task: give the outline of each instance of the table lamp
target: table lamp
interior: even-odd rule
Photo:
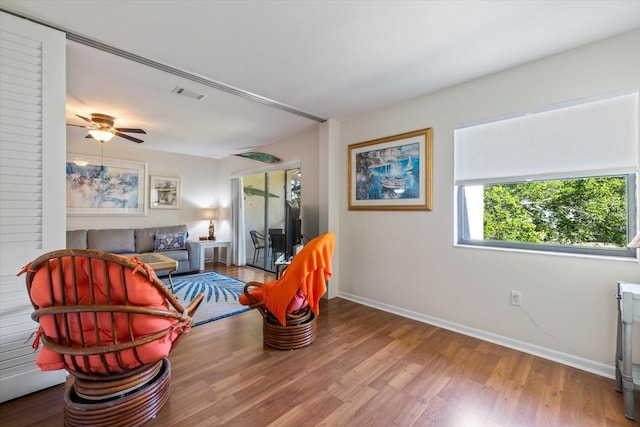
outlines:
[[[215,232],[214,219],[218,219],[219,213],[219,209],[217,208],[212,208],[210,212],[209,234],[208,239],[211,240],[215,240]]]

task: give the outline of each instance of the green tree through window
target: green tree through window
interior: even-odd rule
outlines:
[[[484,202],[483,222],[484,240],[490,240],[568,245],[580,245],[614,247],[626,248],[628,235],[627,230],[627,181],[625,176],[614,176],[577,179],[554,180],[485,185],[483,190]]]

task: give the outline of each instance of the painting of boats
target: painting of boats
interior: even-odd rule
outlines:
[[[367,200],[413,198],[417,197],[420,188],[418,182],[420,173],[419,156],[419,147],[417,143],[413,143],[400,146],[363,152],[356,155],[356,159],[358,166],[356,196],[356,200]]]
[[[390,177],[392,178],[386,177],[388,178],[383,178],[379,181],[384,190],[393,190],[396,194],[400,194],[405,191],[406,179],[402,177]]]
[[[426,201],[431,198],[426,194],[428,188],[427,176],[430,180],[430,129],[369,142],[357,144],[350,146],[350,177],[352,181],[350,189],[350,208],[383,208],[398,206],[403,208],[422,209],[427,205]],[[390,205],[386,202],[396,203]]]

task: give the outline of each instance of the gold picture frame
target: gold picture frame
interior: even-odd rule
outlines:
[[[348,175],[349,179],[348,196],[348,210],[419,210],[432,211],[432,128],[418,130],[350,145],[348,147]]]
[[[153,209],[180,209],[181,188],[180,183],[180,177],[151,176],[149,205]]]

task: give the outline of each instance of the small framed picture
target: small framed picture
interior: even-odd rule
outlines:
[[[150,208],[157,209],[180,209],[180,204],[181,191],[180,186],[180,177],[151,176],[150,185]]]

